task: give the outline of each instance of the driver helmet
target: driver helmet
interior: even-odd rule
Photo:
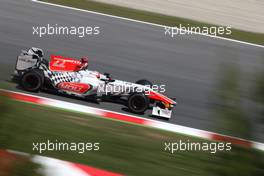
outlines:
[[[88,57],[83,57],[80,59],[81,63],[81,69],[87,69],[89,64],[89,60]]]

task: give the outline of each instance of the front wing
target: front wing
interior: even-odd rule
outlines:
[[[166,109],[168,108],[164,109],[163,109],[157,106],[153,107],[152,111],[152,115],[155,116],[157,116],[167,118],[171,118],[172,110]]]

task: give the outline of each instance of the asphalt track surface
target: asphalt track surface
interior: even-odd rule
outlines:
[[[264,50],[263,48],[197,35],[188,35],[171,38],[164,36],[164,28],[99,15],[35,3],[28,0],[1,0],[0,5],[0,22],[1,82],[8,82],[9,76],[12,72],[18,55],[21,49],[33,46],[44,48],[47,57],[52,53],[72,57],[90,56],[90,69],[102,72],[110,72],[114,78],[133,82],[142,78],[146,78],[157,84],[166,84],[166,95],[177,98],[178,105],[174,110],[173,116],[168,123],[172,123],[201,129],[225,133],[224,129],[219,131],[218,127],[219,120],[210,112],[213,102],[211,96],[216,86],[218,76],[219,65],[226,63],[236,63],[243,72],[242,80],[245,84],[245,88],[250,77],[247,75],[254,75],[257,71],[263,67]],[[81,38],[74,36],[46,36],[41,38],[33,34],[32,26],[44,26],[48,24],[56,24],[64,26],[100,26],[100,35]],[[127,113],[122,105],[104,102],[99,104],[59,96],[45,93],[39,93],[38,95],[67,101],[119,112]],[[252,122],[255,135],[252,139],[262,142],[264,141],[263,128],[254,118],[250,117]],[[10,89],[17,91],[22,91],[17,89],[15,84],[9,83],[11,85]],[[150,118],[148,113],[143,117]]]

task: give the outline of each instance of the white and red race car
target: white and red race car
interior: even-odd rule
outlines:
[[[174,100],[165,96],[158,92],[153,90],[151,81],[142,79],[134,83],[112,79],[109,74],[106,73],[102,74],[96,71],[88,70],[88,58],[75,59],[52,55],[49,62],[43,58],[43,50],[38,48],[33,47],[26,51],[23,49],[17,60],[16,66],[13,77],[15,81],[19,81],[20,85],[24,90],[36,92],[43,90],[52,90],[59,93],[80,97],[98,102],[109,100],[116,102],[122,102],[132,113],[143,114],[148,109],[152,109],[152,115],[168,118],[171,118],[172,108],[177,104]]]

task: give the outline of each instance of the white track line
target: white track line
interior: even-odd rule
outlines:
[[[137,20],[132,19],[123,17],[106,14],[98,12],[87,10],[72,7],[56,4],[50,3],[42,1],[36,0],[31,0],[31,1],[36,3],[48,5],[57,7],[69,9],[84,12],[86,12],[99,15],[105,16],[118,19],[122,19],[123,20],[135,22],[145,24],[153,26],[162,27],[167,27],[164,25],[162,25],[148,22]],[[199,33],[195,33],[195,34],[209,37],[219,39],[233,42],[243,44],[257,47],[264,48],[264,45],[262,45],[246,42],[238,40],[227,38],[222,37],[218,36],[210,35]]]
[[[104,113],[110,112],[113,113],[125,116],[144,120],[146,122],[142,125],[148,127],[153,127],[159,129],[164,130],[175,133],[178,133],[190,136],[201,138],[208,140],[213,140],[211,135],[219,135],[219,136],[231,138],[235,140],[240,140],[245,141],[251,143],[252,147],[253,148],[258,149],[264,151],[264,143],[262,143],[250,140],[247,140],[237,137],[230,136],[208,131],[198,129],[179,125],[173,124],[168,123],[154,120],[140,117],[117,112],[113,111],[106,110],[78,104],[74,103],[70,103],[60,100],[53,99],[39,96],[32,95],[30,94],[13,91],[2,89],[0,89],[0,91],[6,92],[23,95],[26,96],[34,97],[40,99],[36,104],[44,106],[54,107],[61,108],[65,110],[69,110],[77,112],[79,112],[96,115],[105,117]]]

